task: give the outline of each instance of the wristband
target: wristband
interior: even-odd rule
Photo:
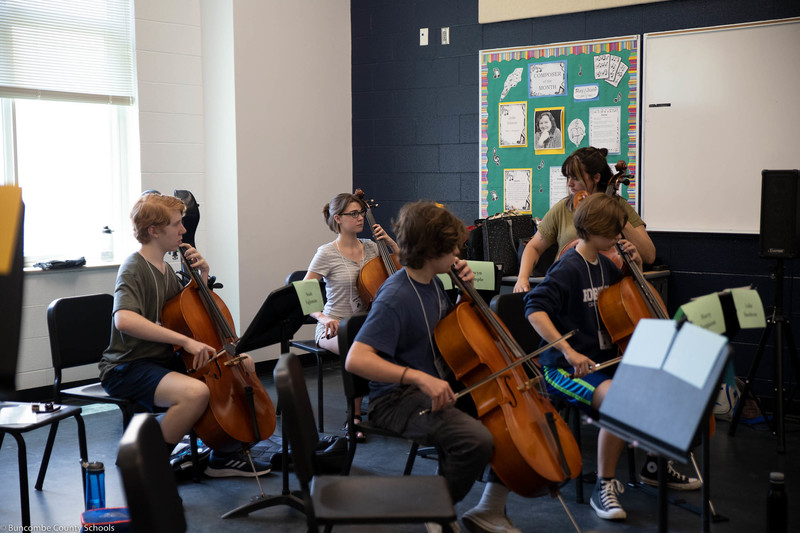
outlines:
[[[399,382],[399,384],[403,385],[403,381],[406,373],[408,371],[409,367],[405,367],[401,375]]]

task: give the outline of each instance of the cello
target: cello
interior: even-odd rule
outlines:
[[[451,266],[450,275],[455,285],[468,297],[457,305],[435,326],[434,335],[441,354],[459,380],[470,389],[480,420],[492,434],[495,446],[491,460],[491,464],[497,475],[509,489],[525,497],[533,497],[556,492],[560,486],[580,474],[582,463],[580,451],[571,431],[544,395],[535,390],[529,390],[530,379],[516,363],[527,356],[503,324],[471,285],[464,283]],[[542,374],[532,365],[534,373]],[[541,385],[544,380],[535,380]]]
[[[366,307],[370,307],[380,286],[392,275],[402,267],[397,259],[390,251],[386,243],[375,235],[374,226],[377,224],[371,210],[379,205],[372,200],[364,201],[364,192],[358,188],[354,193],[364,204],[367,210],[365,217],[378,248],[379,255],[369,261],[362,267],[357,280],[357,287],[359,296]]]
[[[617,345],[622,356],[605,363],[610,364],[619,362],[622,358],[632,335],[639,321],[644,318],[661,319],[670,320],[664,301],[657,291],[645,278],[643,273],[631,259],[628,253],[623,250],[619,242],[615,242],[615,247],[629,275],[624,277],[613,285],[599,291],[597,297],[597,304],[599,313],[613,343]],[[715,419],[712,414],[709,420],[709,436],[715,432]],[[620,235],[625,238],[624,234]]]
[[[232,316],[221,298],[210,290],[198,271],[189,265],[183,248],[179,248],[182,261],[192,278],[190,283],[177,295],[165,303],[162,313],[162,322],[164,326],[213,347],[218,353],[194,371],[189,370],[189,375],[201,380],[208,386],[210,393],[208,406],[194,427],[197,434],[211,449],[225,453],[232,453],[251,446],[273,434],[276,426],[275,409],[265,389],[255,374],[245,370],[241,364],[244,356],[235,354],[235,346],[238,340],[234,330]],[[186,368],[191,368],[192,355],[180,350]]]

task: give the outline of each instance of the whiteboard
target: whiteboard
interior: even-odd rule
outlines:
[[[643,50],[642,157],[641,164],[642,214],[649,231],[671,231],[737,233],[758,233],[760,222],[761,169],[800,169],[800,18],[691,30],[644,34]]]

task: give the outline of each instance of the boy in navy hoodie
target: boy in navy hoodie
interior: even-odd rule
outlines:
[[[602,322],[597,306],[597,293],[620,279],[623,274],[609,258],[600,253],[613,247],[627,220],[625,212],[614,198],[603,194],[593,194],[582,201],[575,212],[574,223],[580,240],[576,248],[570,250],[549,269],[543,282],[534,287],[525,297],[525,315],[544,341],[551,342],[559,338],[562,333],[576,329],[577,333],[567,341],[561,342],[540,356],[549,393],[564,397],[589,413],[598,410],[611,383],[611,376],[603,371],[594,371],[595,364],[614,358],[616,351]],[[602,428],[598,436],[597,466],[598,478],[590,503],[600,517],[606,519],[624,519],[627,515],[618,500],[618,494],[623,492],[622,484],[614,478],[618,458],[625,445],[624,441]],[[622,248],[641,269],[642,262],[634,245],[622,239]]]

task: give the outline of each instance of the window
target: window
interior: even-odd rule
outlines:
[[[110,244],[102,229],[107,225],[114,231],[112,241],[117,249],[130,249],[128,210],[140,188],[137,109],[134,103],[135,89],[131,0],[89,0],[77,3],[58,0],[3,0],[0,9],[0,181],[20,185],[25,205],[24,250],[27,265],[42,259],[71,259],[83,256],[90,262],[97,261]]]

